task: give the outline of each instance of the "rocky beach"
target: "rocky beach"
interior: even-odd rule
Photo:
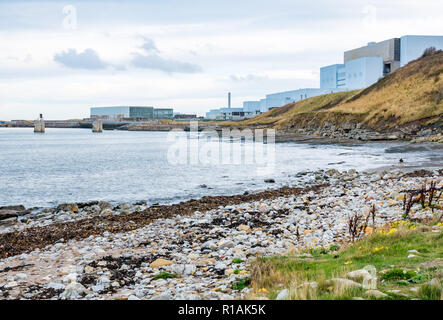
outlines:
[[[267,190],[246,192],[242,195],[205,197],[176,204],[149,206],[143,202],[115,205],[101,201],[65,204],[52,208],[25,208],[21,206],[0,207],[0,299],[104,299],[135,300],[144,299],[161,300],[239,299],[251,297],[253,293],[249,286],[252,265],[257,257],[276,256],[290,252],[298,252],[304,249],[328,247],[333,244],[346,245],[351,241],[348,224],[350,217],[356,214],[367,215],[371,210],[375,212],[374,227],[382,226],[404,218],[407,191],[417,190],[433,181],[437,190],[443,189],[443,171],[430,169],[414,171],[399,167],[393,167],[388,170],[374,170],[369,172],[326,170],[311,172],[300,172],[294,175],[291,186],[273,189],[271,179]],[[425,221],[443,215],[442,207],[420,209],[419,203],[411,206],[409,214],[412,221]]]

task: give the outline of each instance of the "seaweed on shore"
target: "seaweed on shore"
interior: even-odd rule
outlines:
[[[38,248],[42,248],[55,243],[61,239],[68,241],[72,239],[81,240],[92,236],[101,235],[105,232],[116,233],[131,231],[145,226],[159,218],[171,218],[178,215],[184,216],[193,214],[196,211],[204,212],[224,206],[240,204],[246,202],[265,200],[302,194],[312,191],[317,192],[328,185],[324,184],[306,188],[283,187],[279,189],[269,189],[261,192],[248,194],[228,196],[207,196],[200,199],[194,199],[176,204],[153,206],[142,211],[124,215],[99,216],[76,221],[59,223],[41,227],[34,227],[9,233],[0,234],[0,258],[5,258],[32,251]]]

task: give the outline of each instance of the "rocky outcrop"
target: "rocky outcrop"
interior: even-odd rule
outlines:
[[[11,206],[4,206],[0,207],[0,225],[9,225],[14,221],[16,221],[18,217],[24,216],[30,213],[32,211],[26,209],[24,206],[20,205],[15,205]]]
[[[332,140],[349,140],[372,141],[405,140],[410,140],[415,139],[416,142],[439,142],[443,141],[443,127],[441,119],[430,125],[425,124],[429,119],[425,121],[417,121],[393,128],[384,127],[380,124],[376,127],[364,122],[364,115],[345,114],[339,113],[335,114],[331,113],[310,113],[306,114],[299,114],[288,124],[276,129],[280,135],[290,134],[294,134],[298,136],[310,136],[328,138]]]

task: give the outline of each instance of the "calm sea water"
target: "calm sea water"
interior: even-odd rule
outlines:
[[[133,202],[143,200],[153,203],[169,203],[209,195],[235,194],[250,190],[254,190],[294,183],[294,176],[297,172],[329,168],[363,170],[396,164],[401,157],[408,163],[420,164],[431,161],[442,161],[442,150],[423,148],[411,150],[398,143],[384,143],[357,145],[316,145],[292,143],[275,144],[276,166],[274,171],[266,177],[256,174],[256,166],[243,164],[215,165],[194,164],[174,165],[167,162],[167,152],[173,142],[167,142],[167,132],[141,132],[107,131],[101,134],[94,134],[88,129],[47,129],[46,134],[34,134],[32,129],[10,128],[0,128],[0,205],[21,204],[28,206],[47,206],[65,202],[100,200],[120,202]],[[276,180],[275,184],[266,184],[263,180],[270,177]]]

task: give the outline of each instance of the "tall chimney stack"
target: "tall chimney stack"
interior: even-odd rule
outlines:
[[[231,92],[228,92],[228,107],[230,110],[231,106]]]

